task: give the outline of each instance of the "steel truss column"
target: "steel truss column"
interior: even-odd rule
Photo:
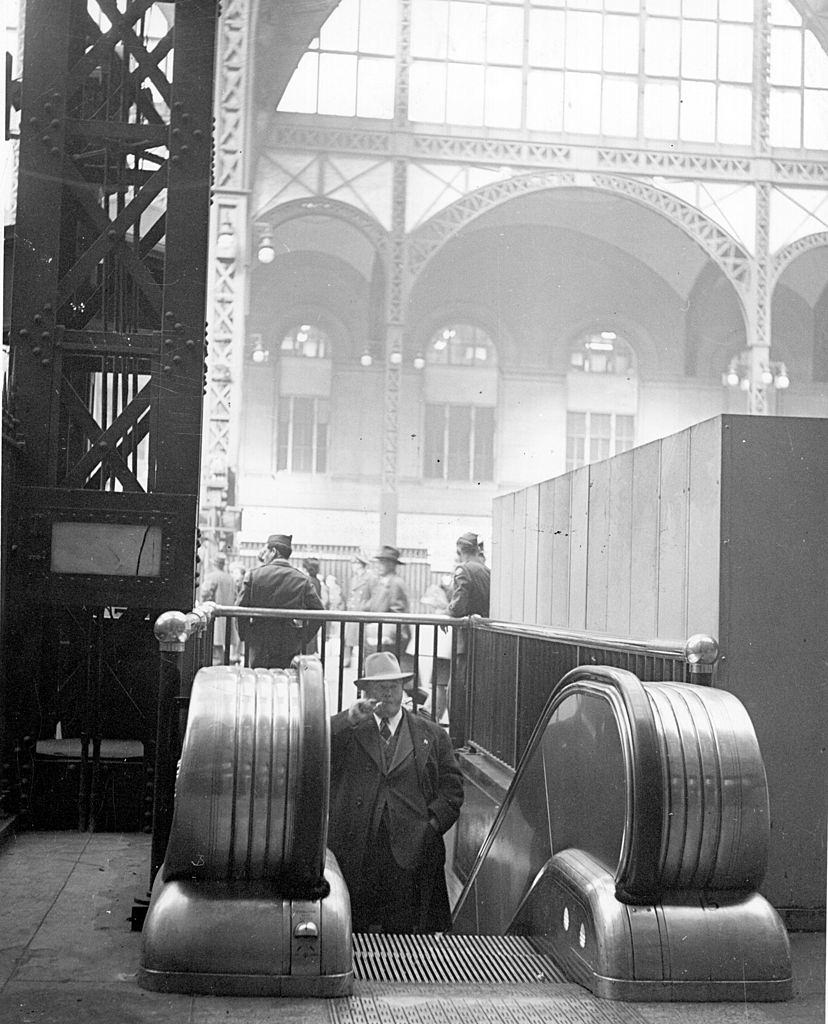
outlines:
[[[771,329],[771,266],[769,237],[771,185],[768,180],[759,180],[755,183],[755,240],[747,312],[747,342],[750,355],[749,374],[748,410],[750,414],[763,415],[771,412],[768,389],[762,377],[770,363]],[[753,78],[754,82],[752,140],[753,152],[759,157],[767,158],[770,153],[769,122],[769,79],[770,51],[769,0],[754,0],[754,57]]]
[[[216,118],[216,142],[213,216],[211,222],[211,257],[209,269],[208,314],[209,353],[205,414],[205,445],[202,480],[202,503],[208,479],[237,467],[240,435],[239,423],[244,352],[246,303],[249,286],[249,204],[248,172],[251,165],[248,144],[249,133],[250,55],[252,4],[249,0],[231,0],[223,4],[219,29],[215,114]]]
[[[397,493],[399,408],[403,355],[405,319],[409,286],[407,241],[406,234],[407,159],[394,159],[392,185],[392,219],[385,278],[387,282],[384,376],[384,408],[380,508],[380,543],[393,545],[397,543],[398,498]],[[399,7],[395,93],[395,125],[399,128],[407,123],[410,56],[411,0],[403,0]],[[392,353],[400,357],[391,360]]]

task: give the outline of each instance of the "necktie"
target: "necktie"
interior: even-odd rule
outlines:
[[[387,718],[383,717],[381,720],[380,729],[380,735],[386,747],[388,746],[391,738],[391,733]]]

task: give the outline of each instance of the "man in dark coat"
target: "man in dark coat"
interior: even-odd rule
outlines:
[[[491,572],[485,561],[482,551],[482,543],[475,533],[467,532],[458,538],[456,544],[457,563],[453,575],[451,596],[448,607],[448,615],[459,619],[469,615],[489,616]],[[452,689],[455,678],[461,685],[465,682],[467,671],[467,647],[465,629],[459,633],[457,640],[455,668],[449,684],[447,698],[451,709]]]
[[[246,572],[238,602],[241,607],[322,610],[322,603],[308,576],[290,564],[288,560],[292,552],[292,536],[275,534],[268,538],[266,549],[260,557],[264,563]],[[293,619],[241,618],[237,619],[239,635],[246,642],[249,665],[253,668],[287,668],[306,643],[317,633],[321,622],[306,621],[302,627]]]
[[[403,689],[413,687],[411,675],[403,673],[393,653],[382,651],[365,656],[365,675],[354,683],[365,695],[331,720],[331,788],[328,844],[338,860],[350,893],[353,930],[396,934],[444,931],[450,926],[450,910],[445,875],[445,833],[457,819],[464,796],[461,771],[445,731],[425,717],[412,714],[401,708]]]

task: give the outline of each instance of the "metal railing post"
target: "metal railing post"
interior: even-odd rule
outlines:
[[[150,889],[164,857],[171,827],[179,736],[179,719],[177,703],[183,674],[185,647],[190,625],[187,616],[180,612],[168,611],[159,616],[153,629],[160,649],[153,796]]]
[[[694,634],[686,641],[684,651],[685,659],[689,667],[690,681],[697,685],[712,686],[714,674],[719,655],[719,646],[715,639],[705,634]]]

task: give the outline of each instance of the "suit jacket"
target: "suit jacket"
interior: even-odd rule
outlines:
[[[294,609],[322,610],[322,603],[309,578],[284,559],[275,559],[269,563],[253,568],[245,576],[238,604],[243,607],[261,607]],[[321,622],[308,622],[301,630],[289,620],[246,619],[241,616],[238,620],[239,635],[246,641],[251,668],[289,668],[292,659],[318,630]]]
[[[333,717],[331,724],[331,779],[329,845],[339,863],[351,893],[358,891],[365,853],[375,835],[382,809],[386,810],[392,852],[398,865],[418,873],[420,927],[424,931],[444,930],[451,923],[444,870],[445,848],[442,836],[457,819],[463,800],[463,784],[461,771],[446,732],[430,720],[404,711],[393,759],[388,770],[384,771],[378,731],[374,717],[352,726],[345,711]],[[431,818],[439,824],[436,832],[429,822]]]

